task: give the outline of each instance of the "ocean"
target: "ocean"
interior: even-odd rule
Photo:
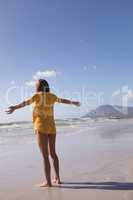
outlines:
[[[15,144],[27,142],[33,142],[34,138],[34,134],[32,122],[13,122],[9,123],[6,123],[0,124],[0,145],[3,146],[15,145]],[[70,119],[62,119],[64,120],[58,119],[56,120],[57,134],[76,134],[80,132],[84,132],[92,130],[97,129],[100,127],[104,127],[107,123],[108,124],[116,123],[121,120],[117,119],[102,119],[104,118],[99,119],[81,118],[74,118]]]

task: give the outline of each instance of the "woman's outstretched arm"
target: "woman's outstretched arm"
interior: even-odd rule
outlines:
[[[28,105],[32,104],[35,100],[36,97],[35,94],[32,98],[25,101],[21,103],[14,106],[10,106],[6,112],[8,114],[12,114],[15,110],[20,109]]]
[[[77,106],[80,106],[80,102],[76,101],[71,101],[67,99],[65,99],[59,98],[59,103],[69,104]]]
[[[19,104],[14,106],[10,106],[6,112],[7,114],[11,114],[16,110],[24,107],[29,104],[26,104],[25,100],[24,102],[23,102]]]

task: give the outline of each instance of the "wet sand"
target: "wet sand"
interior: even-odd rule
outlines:
[[[42,160],[35,139],[31,142],[16,144],[9,147],[9,152],[5,152],[1,147],[0,158],[0,200],[31,200],[44,200],[42,199],[51,200],[64,200],[73,199],[82,200],[80,199],[89,200],[87,199],[96,200],[133,200],[133,120],[125,120],[117,122],[110,122],[105,125],[103,124],[96,127],[81,128],[78,132],[72,132],[69,134],[57,134],[57,149],[60,159],[61,178],[63,183],[61,186],[56,186],[48,189],[35,187],[35,185],[41,181],[43,176]]]

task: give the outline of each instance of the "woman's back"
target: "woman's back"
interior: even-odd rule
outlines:
[[[34,109],[33,113],[37,116],[44,117],[42,118],[46,117],[44,118],[49,117],[53,117],[54,115],[54,111],[53,106],[54,108],[54,103],[58,101],[58,98],[56,97],[57,96],[49,92],[39,92],[37,93],[33,96],[34,100]]]
[[[56,133],[56,131],[54,119],[54,103],[58,101],[58,98],[53,94],[49,92],[37,92],[32,98],[33,103],[34,101],[33,118],[34,128],[40,131],[40,132],[47,133]]]

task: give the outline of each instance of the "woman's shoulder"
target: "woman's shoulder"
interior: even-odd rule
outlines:
[[[53,97],[57,97],[55,96],[57,95],[52,92],[37,92],[33,95],[36,96],[40,96],[44,95]]]
[[[32,98],[36,100],[40,98],[41,96],[40,92],[37,92],[33,94]]]
[[[48,93],[52,96],[56,96],[54,93],[50,92]]]

